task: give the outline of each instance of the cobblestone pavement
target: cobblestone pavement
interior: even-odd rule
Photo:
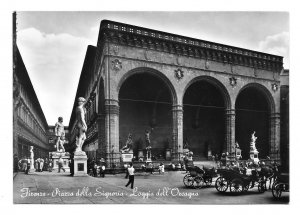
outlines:
[[[33,173],[26,175],[23,173],[19,173],[15,176],[13,184],[14,194],[14,204],[74,204],[78,203],[83,204],[112,204],[110,203],[125,204],[131,203],[140,204],[194,204],[285,204],[289,202],[289,193],[283,193],[283,197],[279,202],[273,199],[271,191],[268,191],[262,194],[258,193],[257,188],[252,189],[245,193],[237,196],[228,193],[222,194],[216,191],[214,186],[198,189],[191,189],[184,187],[182,180],[184,176],[185,172],[166,172],[164,175],[143,173],[137,174],[135,177],[134,190],[124,186],[128,180],[124,178],[125,174],[112,175],[108,175],[104,178],[84,177],[70,177],[69,173],[45,172],[40,173]]]

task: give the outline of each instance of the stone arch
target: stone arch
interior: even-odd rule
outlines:
[[[271,113],[275,113],[276,108],[275,107],[275,102],[273,97],[271,93],[264,85],[257,83],[248,83],[240,89],[235,99],[234,103],[236,104],[237,99],[241,93],[242,92],[246,89],[252,87],[259,90],[259,91],[263,93],[263,94],[267,100],[269,107],[270,114]]]
[[[271,155],[271,148],[275,139],[275,133],[273,122],[273,113],[275,113],[275,101],[271,93],[264,85],[257,83],[248,83],[239,90],[235,99],[236,125],[236,140],[239,144],[242,150],[242,156],[248,159],[250,148],[249,144],[251,135],[254,130],[259,138],[257,142],[256,147],[259,152],[259,158],[265,158]]]
[[[218,88],[223,97],[226,109],[231,109],[231,101],[230,94],[229,94],[227,89],[223,84],[222,82],[217,79],[210,76],[198,76],[190,81],[185,87],[183,91],[183,93],[182,100],[183,100],[186,90],[193,84],[196,82],[204,80]]]
[[[119,96],[119,92],[124,82],[130,77],[135,74],[142,73],[149,73],[159,78],[166,84],[170,91],[172,98],[172,100],[173,104],[177,104],[178,98],[177,99],[177,94],[174,86],[171,82],[167,76],[166,76],[161,72],[155,69],[147,67],[137,67],[139,68],[135,68],[125,73],[120,80],[117,87],[117,93]]]
[[[120,111],[119,116],[119,137],[120,149],[125,146],[129,132],[133,137],[133,153],[138,158],[145,157],[140,153],[148,146],[148,142],[144,140],[146,131],[150,131],[151,135],[151,155],[157,158],[161,158],[165,157],[165,150],[171,147],[173,136],[174,125],[172,124],[173,120],[172,115],[173,105],[177,103],[177,95],[172,83],[164,74],[154,69],[142,67],[139,67],[129,71],[120,78],[116,90],[118,95],[118,99]]]
[[[183,114],[184,118],[183,123],[183,133],[185,145],[188,145],[195,154],[195,157],[199,156],[200,159],[209,158],[214,154],[219,154],[223,152],[224,148],[226,148],[227,134],[227,130],[230,126],[226,121],[226,116],[227,110],[231,111],[231,99],[227,89],[222,82],[215,78],[208,76],[198,76],[189,81],[183,90],[183,95],[182,102],[184,110]],[[228,142],[232,141],[228,138]]]

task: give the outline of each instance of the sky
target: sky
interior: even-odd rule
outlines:
[[[190,37],[249,49],[284,56],[284,68],[289,69],[289,12],[170,12],[132,12],[128,11],[111,12],[107,11],[97,12],[55,12],[17,12],[17,43],[27,70],[42,108],[49,125],[54,125],[60,115],[64,118],[64,124],[68,125],[74,101],[78,83],[86,51],[88,45],[96,46],[99,28],[101,20],[106,19]]]

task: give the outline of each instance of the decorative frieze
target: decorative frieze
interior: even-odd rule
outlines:
[[[220,44],[207,41],[194,39],[168,33],[158,31],[106,20],[101,22],[99,40],[112,42],[112,43],[143,48],[180,55],[191,57],[204,59],[233,64],[256,68],[257,69],[276,71],[280,71],[283,67],[283,58],[279,56],[253,51],[235,47]]]

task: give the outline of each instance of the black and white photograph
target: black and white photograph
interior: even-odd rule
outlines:
[[[286,11],[98,11],[35,11],[15,10],[11,12],[12,44],[12,143],[12,147],[13,171],[12,203],[16,205],[31,204],[102,204],[235,205],[290,205],[290,95],[289,91],[290,45],[290,13]]]

